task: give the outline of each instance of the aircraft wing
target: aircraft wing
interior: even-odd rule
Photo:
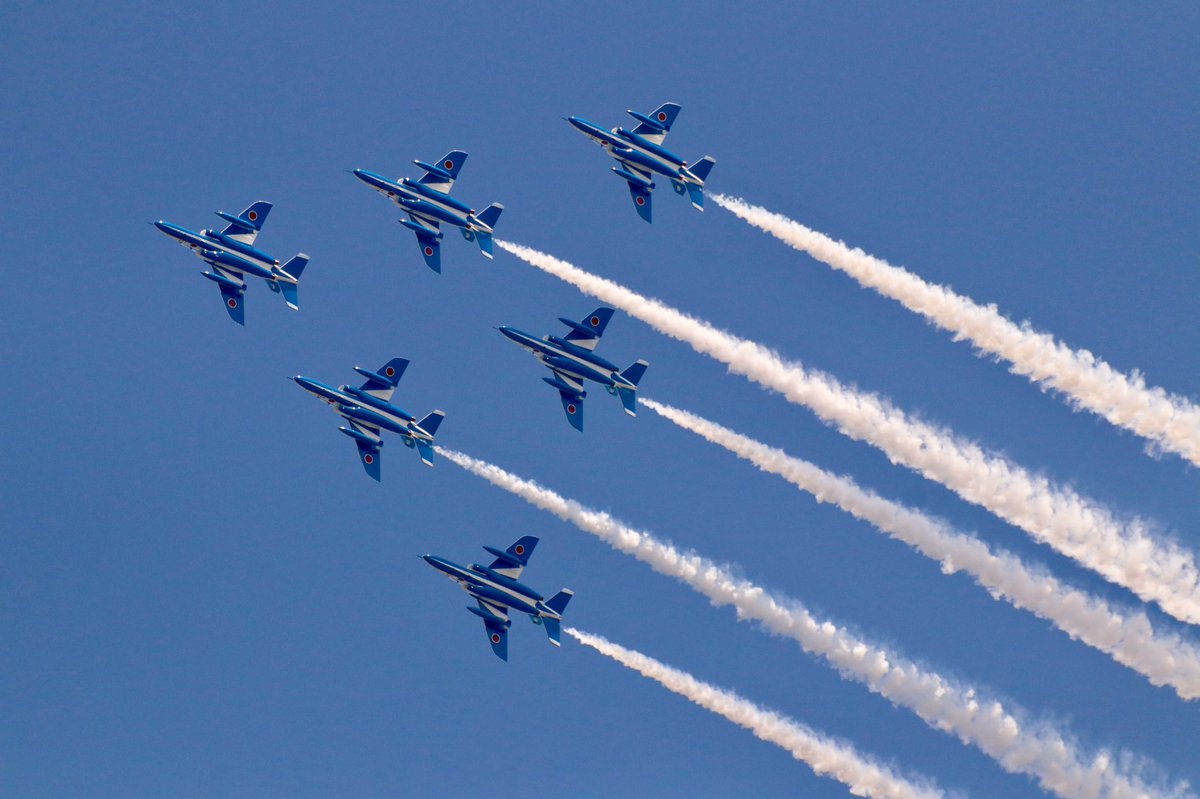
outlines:
[[[560,317],[559,321],[568,326],[570,330],[565,338],[576,346],[590,350],[594,350],[614,313],[612,307],[600,306],[577,323],[564,317]]]
[[[440,239],[439,224],[437,220],[410,213],[409,217],[412,222],[410,226],[416,234],[419,246],[426,263],[433,271],[440,273]]]
[[[582,381],[571,375],[552,369],[556,379],[560,382],[559,389],[560,399],[569,423],[577,430],[583,432],[583,401],[585,394]],[[563,388],[564,384],[568,388]]]
[[[493,651],[500,659],[507,661],[507,639],[510,622],[507,616],[507,608],[477,599],[480,610],[490,615],[484,618],[485,631]]]
[[[203,272],[202,274],[217,283],[220,289],[223,303],[231,319],[240,325],[244,325],[244,300],[245,284],[242,274],[224,269],[217,265],[210,262],[213,272]]]
[[[519,579],[533,552],[539,542],[538,537],[526,535],[519,539],[502,552],[492,547],[484,547],[487,551],[497,556],[489,568],[505,576],[515,580]],[[505,609],[501,608],[502,613],[507,613]]]
[[[652,221],[651,206],[651,190],[648,186],[632,181],[627,181],[632,200],[639,216],[649,223]],[[645,178],[647,183],[651,182],[649,174],[626,162],[622,162],[623,166],[632,173]]]
[[[362,437],[354,436],[360,460],[367,474],[377,482],[381,482],[381,451],[382,441],[380,440],[379,429],[355,419],[347,419],[351,428]]]
[[[466,159],[468,154],[462,151],[450,151],[437,162],[430,164],[419,161],[414,162],[419,167],[426,171],[418,182],[440,192],[449,193]]]
[[[217,213],[229,223],[221,233],[252,246],[273,205],[264,201],[258,201],[248,207],[235,217],[224,212]]]
[[[661,145],[664,140],[681,108],[677,103],[665,103],[648,115],[629,110],[629,114],[639,121],[639,125],[634,129],[635,133],[657,145]]]

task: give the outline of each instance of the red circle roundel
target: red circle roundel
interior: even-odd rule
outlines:
[[[637,205],[641,206],[645,204],[645,198],[640,196],[638,196],[635,201],[636,201]]]
[[[367,465],[371,465],[374,461],[373,455],[369,454],[364,454],[364,461]]]
[[[257,211],[249,211],[248,216],[248,220],[253,221],[257,220],[258,216]]]
[[[236,308],[238,304],[236,299],[230,297],[227,302],[228,307],[232,309]]]
[[[517,545],[514,549],[515,554],[519,555],[523,555],[525,551],[524,545]]]
[[[424,248],[424,252],[426,256],[432,256],[434,252],[433,248],[428,246]]]
[[[444,167],[448,170],[453,168],[454,164],[452,160],[446,160],[444,163]]]
[[[665,112],[659,112],[658,116],[657,114],[659,120],[665,122],[667,118],[667,116]]]
[[[394,376],[395,372],[394,368],[390,366],[386,368],[385,373],[388,377]]]
[[[491,634],[491,641],[495,644],[500,644],[501,637],[496,633]]]
[[[568,413],[572,415],[576,413],[577,409],[574,404],[568,404],[566,409]]]
[[[595,327],[599,325],[600,319],[596,316],[594,316],[589,319],[591,325]]]

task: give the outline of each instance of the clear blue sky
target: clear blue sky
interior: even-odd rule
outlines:
[[[413,360],[396,397],[408,410],[445,409],[441,440],[718,559],[917,660],[990,689],[1075,730],[1085,746],[1121,745],[1200,785],[1200,704],[1189,704],[862,525],[647,412],[632,420],[596,391],[584,436],[569,427],[535,363],[492,329],[502,323],[545,333],[596,303],[503,253],[490,263],[462,239],[448,236],[442,276],[426,269],[395,208],[345,172],[357,166],[396,176],[455,147],[471,153],[454,193],[477,207],[503,201],[500,235],[559,255],[878,393],[1125,511],[1145,514],[1200,551],[1197,473],[1176,457],[1147,458],[1141,440],[1069,408],[905,311],[712,207],[702,215],[660,189],[652,227],[642,223],[599,151],[559,118],[574,113],[609,125],[670,99],[684,106],[669,143],[687,158],[716,156],[710,187],[762,204],[1026,319],[1180,394],[1200,395],[1197,354],[1200,17],[1194,5],[741,4],[481,4],[438,9],[370,4],[54,5],[8,2],[0,12],[0,269],[4,420],[0,428],[0,795],[16,797],[384,797],[429,795],[846,797],[846,790],[724,721],[570,641],[554,651],[535,626],[515,621],[508,665],[493,658],[465,596],[415,557],[429,551],[468,562],[527,533],[543,538],[527,577],[540,590],[576,589],[568,620],[771,706],[975,797],[1037,797],[1037,788],[805,655],[570,527],[442,462],[431,471],[395,441],[386,448],[381,486],[364,476],[332,413],[285,379],[299,373],[338,383],[397,354]],[[618,363],[649,359],[645,394],[709,416],[946,518],[1120,604],[1135,601],[986,514],[632,319],[615,317],[601,352]],[[260,198],[276,203],[259,243],[280,257],[309,252],[298,314],[254,284],[243,330],[228,320],[196,260],[145,223],[161,218],[199,228]]]

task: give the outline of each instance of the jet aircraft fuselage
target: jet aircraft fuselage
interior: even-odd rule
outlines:
[[[688,196],[692,205],[699,210],[703,210],[705,181],[716,160],[706,156],[689,165],[684,159],[665,147],[663,143],[681,109],[677,104],[667,102],[650,114],[627,111],[639,124],[632,130],[622,127],[607,129],[575,115],[565,118],[573,127],[598,145],[618,163],[611,171],[626,181],[637,212],[647,223],[651,221],[651,193],[655,188],[654,175],[668,178],[676,194]]]
[[[246,290],[246,275],[263,279],[273,292],[282,294],[289,307],[298,310],[298,281],[309,259],[302,252],[281,266],[279,260],[254,246],[255,239],[272,207],[270,203],[258,201],[237,216],[223,212],[216,213],[230,224],[222,231],[207,229],[196,231],[162,220],[153,223],[156,228],[190,250],[211,267],[212,271],[201,272],[203,276],[218,284],[228,313],[238,324],[244,324],[244,309],[242,300]]]
[[[434,411],[418,421],[415,417],[390,401],[395,388],[408,365],[408,360],[395,357],[376,372],[359,367],[354,368],[368,380],[360,387],[345,385],[335,387],[307,377],[298,375],[292,378],[299,386],[333,408],[349,425],[338,428],[341,432],[355,440],[364,468],[373,479],[380,480],[380,456],[383,443],[382,430],[400,435],[406,447],[417,449],[422,461],[429,465],[433,464],[433,441],[444,415],[441,411]]]
[[[457,584],[476,601],[476,605],[466,607],[470,612],[483,620],[486,633],[494,653],[502,659],[507,660],[507,638],[511,623],[509,612],[514,611],[528,615],[534,623],[543,626],[551,643],[560,646],[562,615],[574,592],[564,588],[548,599],[518,580],[540,539],[533,536],[524,536],[505,550],[487,546],[483,548],[497,558],[488,566],[476,563],[466,567],[437,555],[422,555],[427,563]]]
[[[394,180],[365,169],[354,169],[353,174],[367,185],[391,199],[408,215],[408,219],[400,219],[400,223],[416,234],[421,251],[427,265],[435,271],[440,272],[440,247],[444,235],[440,228],[443,223],[459,228],[464,238],[477,243],[485,257],[492,258],[494,227],[503,209],[503,205],[493,204],[478,214],[468,205],[450,196],[450,191],[467,157],[467,153],[455,150],[448,153],[435,165],[418,160],[413,162],[425,172],[417,181],[406,177]]]
[[[637,386],[622,376],[619,367],[591,351],[575,345],[560,337],[551,335],[539,338],[510,326],[502,326],[497,329],[509,339],[533,354],[540,361],[554,370],[581,379],[588,379],[608,387],[624,386],[635,390]],[[548,383],[558,387],[558,383],[552,378],[542,378]]]

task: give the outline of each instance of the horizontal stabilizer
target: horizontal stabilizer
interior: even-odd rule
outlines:
[[[564,612],[567,605],[574,594],[570,589],[564,588],[555,595],[546,601],[546,606],[560,615]]]
[[[705,156],[688,167],[688,171],[703,183],[707,179],[710,172],[715,163],[715,159],[709,156]]]
[[[429,442],[421,440],[415,440],[415,446],[422,461],[428,466],[433,466],[434,448]]]
[[[419,421],[416,425],[419,427],[432,438],[435,436],[445,416],[444,412],[440,410],[435,410]]]
[[[489,228],[494,228],[504,208],[503,204],[493,203],[476,216],[477,219]]]
[[[644,375],[649,365],[647,361],[643,360],[639,360],[622,372],[620,375],[636,387]]]
[[[309,261],[309,257],[305,253],[301,253],[288,260],[280,269],[291,277],[298,281]]]

